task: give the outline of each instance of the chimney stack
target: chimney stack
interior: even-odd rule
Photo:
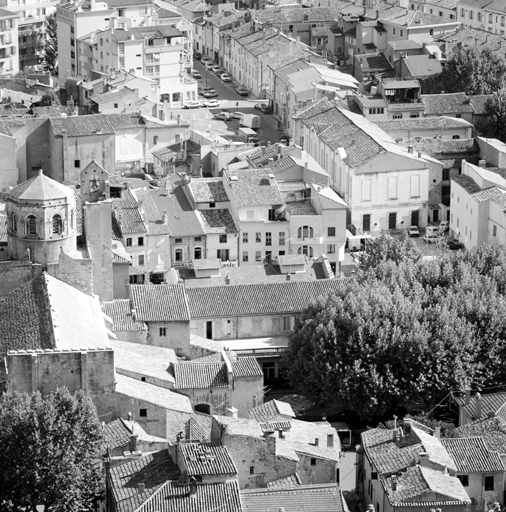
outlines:
[[[167,210],[163,210],[162,220],[162,224],[167,225],[168,221],[168,214]]]
[[[411,145],[408,145],[408,152],[409,154],[413,154],[413,145],[409,144]]]
[[[133,420],[133,416],[131,412],[130,411],[127,415],[127,417],[128,421],[132,421]]]
[[[486,160],[479,160],[478,165],[479,167],[484,168],[486,167]]]
[[[268,164],[269,168],[273,168],[274,166],[274,160],[273,158],[269,158]]]
[[[287,271],[286,276],[286,281],[290,281],[291,280],[291,276]]]
[[[227,274],[225,277],[225,284],[229,285],[231,281],[230,278],[231,277]]]
[[[285,435],[284,437],[284,433],[283,430],[280,429],[278,432],[279,437],[280,439],[284,439]]]
[[[438,439],[441,439],[441,427],[439,426],[435,426],[434,433],[434,437]]]
[[[319,439],[317,438],[315,438],[314,446],[315,444],[315,446],[319,446]]]
[[[480,393],[476,393],[475,398],[475,416],[477,419],[481,418],[482,412],[482,398]]]

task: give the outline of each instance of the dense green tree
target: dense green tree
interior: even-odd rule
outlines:
[[[0,455],[0,509],[7,512],[34,511],[37,505],[45,505],[46,512],[81,512],[94,510],[93,504],[103,491],[101,460],[102,439],[101,428],[94,405],[89,397],[81,390],[73,395],[64,387],[45,397],[39,393],[4,395],[0,398],[0,441],[2,448]]]
[[[506,305],[505,290],[506,260],[503,248],[482,247],[474,251],[454,253],[443,250],[437,258],[429,260],[404,258],[399,261],[376,257],[377,265],[364,270],[360,280],[351,282],[339,295],[332,295],[310,306],[301,316],[291,337],[285,360],[288,378],[302,391],[316,395],[341,410],[355,410],[364,417],[391,413],[411,403],[423,402],[430,407],[438,402],[451,390],[463,390],[468,387],[479,388],[504,381],[506,374],[502,361],[506,351]],[[400,246],[395,252],[389,245],[388,254],[397,255],[405,241],[392,241]]]
[[[58,44],[57,29],[56,12],[46,16],[46,38],[43,51],[43,70],[53,75],[57,75],[58,71]]]
[[[491,94],[503,88],[506,83],[506,63],[488,48],[481,50],[473,46],[472,48],[460,48],[456,50],[446,64],[441,75],[426,81],[422,85],[424,94],[437,94],[443,91],[447,93],[464,92],[469,95],[484,94]]]
[[[482,134],[488,137],[496,138],[504,142],[506,141],[506,89],[502,87],[502,89],[493,93],[491,98],[487,102],[485,106],[487,114],[487,120],[484,125],[479,127]]]
[[[38,102],[34,103],[34,106],[40,107],[44,106],[61,105],[58,95],[55,91],[49,90],[43,94]]]

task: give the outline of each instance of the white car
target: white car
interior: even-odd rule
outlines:
[[[442,221],[439,226],[439,230],[442,234],[443,233],[449,230],[449,221]]]
[[[421,235],[417,226],[410,226],[409,230],[408,231],[410,237],[418,237]]]
[[[241,120],[243,115],[242,112],[234,112],[230,113],[230,118],[233,119],[237,119]]]
[[[423,237],[422,238],[425,243],[429,243],[429,244],[433,243],[437,243],[443,240],[444,238],[439,235],[440,234],[433,234],[427,234]]]
[[[220,79],[224,82],[230,82],[231,80],[228,74],[227,73],[223,73],[220,75]]]
[[[195,109],[200,108],[202,107],[202,103],[199,101],[188,101],[184,106],[185,109]]]
[[[210,108],[218,108],[220,107],[220,103],[219,101],[214,99],[209,99],[211,100],[204,101],[203,104],[205,107]]]

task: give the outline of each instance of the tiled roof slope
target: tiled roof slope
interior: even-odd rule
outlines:
[[[246,170],[224,171],[229,179],[229,184],[231,192],[234,197],[237,207],[244,207],[264,205],[270,206],[283,204],[283,200],[278,188],[274,182],[272,185],[266,170],[248,169]]]
[[[190,361],[188,362],[180,362],[174,365],[175,389],[203,389],[221,387],[228,387],[228,381],[227,366],[223,363],[195,363]]]
[[[343,279],[323,279],[316,281],[294,282],[296,281],[273,283],[233,285],[185,288],[188,298],[189,314],[191,318],[209,318],[287,313],[298,313],[306,309],[309,303],[321,297],[325,297],[331,292],[337,293],[345,288],[347,282]],[[158,303],[161,297],[161,292],[154,291],[160,298],[153,301],[153,305]],[[164,285],[156,285],[157,289]],[[139,314],[139,319],[143,318]]]
[[[189,185],[195,198],[196,202],[219,202],[228,201],[228,197],[222,182],[222,178],[209,178],[205,179],[192,179]]]
[[[108,472],[108,478],[111,484],[111,490],[116,506],[116,512],[130,512],[135,511],[170,479],[177,479],[180,475],[180,471],[166,450],[129,460],[122,464],[110,468]],[[145,487],[144,492],[140,493],[138,489],[138,483],[143,483]]]
[[[241,500],[239,486],[237,481],[229,481],[224,483],[208,484],[198,484],[195,488],[195,495],[190,496],[188,486],[180,486],[173,482],[167,482],[148,500],[141,506],[134,511],[137,512],[243,512],[241,504]]]
[[[271,400],[254,408],[248,411],[249,416],[259,422],[267,422],[270,420],[279,416],[284,416],[295,417],[295,414],[290,404],[286,402],[281,401],[277,400]]]
[[[226,447],[224,446],[215,446],[210,444],[192,443],[183,443],[179,445],[182,457],[189,476],[227,475],[233,475],[237,474],[237,469]]]
[[[9,197],[16,201],[47,201],[74,197],[73,189],[66,186],[39,172],[37,175],[10,190],[8,193]]]
[[[254,377],[263,376],[262,370],[256,358],[252,357],[243,357],[245,358],[240,358],[236,361],[231,362],[234,377]]]
[[[51,128],[55,137],[61,137],[65,134],[70,137],[83,136],[96,136],[104,134],[114,134],[114,129],[106,115],[88,115],[86,116],[76,116],[66,117],[50,118]]]
[[[489,450],[497,452],[501,454],[506,454],[506,423],[502,418],[496,417],[488,417],[477,420],[472,423],[464,425],[454,430],[454,437],[465,437],[478,436],[483,438],[486,445]]]
[[[473,113],[473,107],[466,94],[464,93],[446,93],[444,94],[422,94],[421,99],[425,106],[425,115],[439,115],[459,113]]]
[[[266,483],[266,488],[275,490],[284,488],[297,486],[301,484],[300,479],[296,473],[285,477]]]
[[[505,468],[498,453],[489,450],[486,445],[482,437],[468,437],[466,438],[459,438],[441,439],[441,442],[455,462],[458,473],[504,472]]]
[[[456,118],[445,116],[440,116],[436,117],[427,117],[384,120],[375,121],[375,124],[385,131],[394,130],[425,129],[443,129],[472,127],[474,125],[463,119]]]
[[[121,198],[113,200],[113,211],[116,222],[123,236],[131,234],[144,234],[148,231],[140,212],[137,200],[130,189],[126,189],[122,191]]]
[[[228,209],[216,209],[211,210],[201,210],[197,212],[201,219],[204,229],[207,234],[221,234],[238,233],[238,229],[232,216]]]
[[[494,414],[501,410],[506,403],[506,392],[497,392],[499,393],[481,394],[481,401],[482,403],[481,408],[482,413],[480,417],[486,417],[490,411],[494,413]],[[466,396],[454,396],[454,400],[458,403],[459,407],[465,411],[470,417],[474,418],[476,409],[476,396],[471,397],[469,404],[466,404]],[[506,417],[502,418],[506,420]],[[462,174],[459,178],[463,176]]]
[[[105,425],[103,429],[103,437],[105,446],[111,450],[118,448],[123,448],[126,450],[130,445],[130,438],[132,434],[131,430],[126,425],[122,418],[119,418]]]
[[[130,301],[129,299],[117,299],[112,301],[107,301],[102,303],[102,310],[113,322],[112,332],[128,331],[135,332],[147,330],[147,326],[142,322],[134,320],[131,310]]]
[[[255,512],[271,510],[273,511],[284,510],[288,512],[349,512],[341,490],[334,484],[314,484],[312,485],[299,485],[294,487],[277,489],[261,489],[243,490],[241,493],[243,504],[243,512]]]
[[[55,278],[44,273],[39,277],[15,289],[8,294],[0,298],[0,356],[4,357],[8,350],[47,349],[60,348],[64,350],[79,348],[104,348],[108,346],[107,330],[101,316],[100,306],[97,298],[90,296]],[[80,332],[80,337],[75,336],[75,332]]]
[[[463,188],[470,194],[475,194],[482,191],[481,187],[469,176],[462,174],[463,175],[456,176],[452,178],[452,182],[459,184]]]
[[[438,501],[440,505],[445,505],[468,504],[471,502],[462,484],[458,478],[445,474],[441,471],[437,471],[423,466],[407,467],[407,471],[381,480],[381,482],[385,490],[390,503],[395,506],[404,503],[411,503],[419,507],[428,505],[428,503],[423,501],[423,495],[430,492],[438,494]],[[396,491],[392,489],[392,479],[396,480]]]
[[[174,285],[131,285],[131,292],[132,300],[137,312],[137,317],[138,321],[147,322],[159,322],[163,321],[182,322],[189,322],[190,318],[189,309],[184,284],[176,284]]]

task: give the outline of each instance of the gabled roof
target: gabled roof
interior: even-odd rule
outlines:
[[[102,303],[102,311],[113,321],[112,332],[119,332],[126,331],[137,332],[147,330],[147,327],[145,323],[137,321],[133,316],[131,310],[130,299],[117,299],[112,301],[106,301]]]
[[[264,206],[273,206],[283,204],[283,200],[276,183],[272,183],[266,170],[252,169],[244,169],[246,170],[224,171],[229,181],[229,187],[236,203],[237,207]]]
[[[73,198],[74,194],[72,189],[62,184],[43,174],[41,169],[37,175],[15,187],[8,192],[9,197],[15,201],[39,201],[41,202]]]
[[[180,443],[179,447],[187,472],[189,476],[229,475],[237,475],[237,469],[226,447],[224,446],[217,446],[209,444],[191,443]]]
[[[471,123],[463,119],[445,116],[438,116],[436,117],[423,117],[417,118],[395,119],[375,121],[375,124],[387,132],[391,130],[434,129],[466,128],[470,128],[474,127]]]
[[[489,450],[497,452],[501,454],[506,454],[506,422],[500,417],[495,416],[493,417],[486,417],[460,427],[454,430],[454,437],[467,437],[478,436],[484,439],[485,444]]]
[[[401,504],[411,503],[416,507],[429,506],[429,503],[423,501],[423,495],[430,492],[438,495],[438,503],[441,505],[449,505],[470,504],[471,501],[459,479],[441,471],[436,471],[427,467],[419,466],[409,467],[405,472],[380,480],[383,486],[388,499],[393,506],[397,506]],[[397,489],[393,490],[392,482],[395,479]]]
[[[248,411],[249,416],[259,422],[263,422],[268,421],[279,416],[288,416],[292,418],[296,416],[290,404],[286,402],[275,400],[271,400],[254,408]]]
[[[441,442],[455,462],[458,473],[465,473],[504,472],[505,468],[501,459],[498,453],[488,449],[482,437],[467,437],[463,438],[442,438]]]
[[[73,287],[43,272],[41,276],[17,288],[0,298],[0,357],[4,357],[9,350],[58,349],[66,350],[92,348],[105,348],[109,346],[108,334],[97,297],[88,295]]]
[[[152,442],[163,442],[167,443],[167,440],[147,434],[141,426],[137,422],[125,420],[123,418],[119,418],[103,426],[103,432],[104,442],[105,446],[111,450],[117,449],[130,450],[130,439],[132,435],[138,436],[138,440]]]
[[[190,314],[184,284],[166,285],[131,285],[131,294],[132,300],[137,312],[137,320],[145,322],[190,322]]]
[[[237,480],[227,482],[211,484],[198,484],[195,488],[195,494],[191,496],[189,492],[189,487],[178,485],[173,481],[167,482],[157,490],[154,495],[134,512],[243,512],[241,504],[239,485]]]
[[[189,310],[191,318],[211,318],[257,315],[267,315],[285,313],[298,313],[304,310],[312,300],[327,296],[331,292],[338,292],[346,287],[346,281],[338,279],[323,279],[315,281],[287,281],[275,283],[213,286],[186,288]],[[164,285],[158,285],[154,289]]]
[[[228,196],[226,192],[221,178],[203,178],[199,179],[192,179],[188,185],[190,188],[197,203],[220,202],[229,201]]]
[[[505,409],[506,401],[506,392],[499,392],[497,393],[481,394],[481,417],[486,417],[490,411],[495,414]],[[472,419],[476,414],[476,396],[471,397],[470,403],[466,404],[466,396],[454,396],[454,400],[456,401],[460,408],[464,410]],[[501,417],[506,420],[506,413]],[[457,177],[460,178],[467,175],[461,175]],[[480,189],[475,191],[482,191]]]
[[[255,512],[271,510],[274,511],[283,510],[287,512],[348,512],[348,508],[345,501],[341,490],[334,484],[314,484],[310,485],[298,485],[293,487],[244,490],[241,491],[241,495],[243,504],[243,512]]]
[[[170,456],[167,450],[163,450],[130,460],[122,464],[110,467],[108,471],[108,477],[110,484],[110,490],[116,505],[117,512],[130,512],[135,511],[170,479],[178,479],[180,475],[180,471]],[[144,483],[144,492],[140,493],[138,489],[138,483]]]
[[[301,484],[300,480],[297,474],[295,474],[280,478],[276,480],[266,483],[266,488],[269,489],[274,490],[297,486]]]
[[[112,208],[116,224],[119,229],[122,236],[124,237],[131,234],[143,234],[148,232],[148,230],[142,216],[137,199],[130,189],[124,189],[121,194],[121,198],[114,199]]]
[[[216,363],[202,363],[190,361],[183,361],[173,366],[175,381],[175,389],[203,389],[224,387],[228,387],[228,377],[226,364],[222,362]]]

